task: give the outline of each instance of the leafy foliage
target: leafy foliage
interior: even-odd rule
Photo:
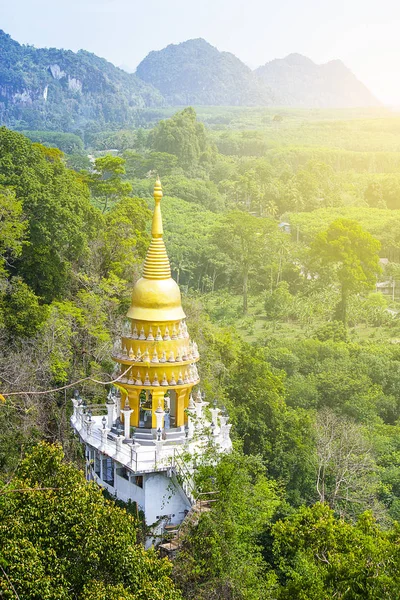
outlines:
[[[26,220],[26,238],[28,243],[23,245],[19,260],[15,262],[16,273],[23,277],[36,294],[48,301],[55,297],[61,296],[71,276],[71,263],[83,259],[88,249],[88,241],[93,228],[93,221],[95,214],[90,204],[87,187],[79,176],[66,168],[58,156],[41,146],[33,144],[22,135],[10,131],[2,127],[0,131],[0,184],[14,190],[16,198],[22,205],[23,214]]]
[[[138,277],[148,242],[149,207],[155,173],[161,172],[165,196],[162,203],[166,243],[175,278],[180,282],[191,335],[200,344],[202,389],[229,410],[235,446],[243,448],[224,458],[219,466],[211,459],[201,470],[200,483],[205,490],[218,489],[220,498],[189,532],[173,574],[187,598],[268,598],[395,597],[398,530],[394,521],[400,517],[399,424],[400,357],[399,349],[400,222],[396,211],[398,158],[395,152],[358,152],[376,147],[364,135],[367,130],[393,149],[392,134],[381,119],[382,137],[378,136],[376,120],[330,122],[331,117],[286,111],[282,120],[273,120],[277,112],[247,111],[199,109],[211,129],[205,130],[192,110],[184,111],[150,131],[86,131],[85,138],[102,151],[115,143],[120,152],[98,157],[96,172],[69,172],[60,150],[30,143],[20,135],[1,129],[0,170],[0,260],[0,357],[1,391],[44,390],[91,375],[103,378],[112,372],[111,349],[114,338],[121,332],[133,281]],[[79,451],[68,430],[69,396],[55,391],[41,396],[13,395],[0,407],[0,467],[8,481],[22,454],[41,439],[61,441],[69,459],[77,459]],[[17,556],[31,568],[30,584],[38,597],[63,597],[64,568],[57,563],[54,593],[50,587],[48,562],[26,543]],[[135,598],[140,593],[127,588],[118,566],[112,563],[107,581],[97,576],[83,580],[78,564],[76,575],[82,583],[76,598]],[[85,380],[80,391],[90,402],[104,402],[104,389]],[[334,318],[343,284],[347,292],[347,326]],[[378,244],[380,240],[384,267],[382,286],[370,293],[377,276]],[[172,112],[148,111],[145,116],[153,123]],[[339,148],[321,148],[320,141],[326,134]],[[12,510],[23,511],[12,493]],[[243,296],[247,298],[247,315],[243,315]],[[27,268],[24,257],[34,257]]]
[[[212,510],[201,515],[198,525],[188,532],[174,564],[174,579],[182,588],[186,598],[206,599],[229,598],[247,599],[270,598],[269,594],[274,578],[265,578],[265,571],[258,543],[258,537],[263,528],[271,519],[280,503],[276,487],[263,476],[262,462],[255,457],[244,457],[239,451],[222,458],[217,466],[204,464],[199,470],[199,481],[208,490],[212,481],[212,488],[218,490]]]
[[[336,278],[341,288],[341,300],[337,310],[338,317],[346,324],[347,318],[347,304],[349,294],[373,287],[376,282],[376,277],[380,271],[378,260],[378,253],[380,249],[379,241],[374,239],[370,234],[362,229],[358,223],[343,219],[338,219],[332,223],[328,229],[317,236],[311,248],[311,256],[320,276],[326,274],[330,282]]]
[[[398,532],[397,528],[390,532],[382,532],[368,513],[362,516],[355,527],[336,518],[333,513],[326,505],[317,504],[312,508],[304,507],[286,520],[278,522],[273,528],[273,547],[274,561],[282,586],[277,598],[287,599],[306,598],[312,600],[333,598],[376,599],[395,597],[399,585],[398,560]]]
[[[63,599],[91,598],[95,600],[106,598],[178,600],[181,596],[175,589],[170,578],[171,567],[167,560],[160,560],[153,550],[147,552],[136,541],[136,524],[133,518],[104,498],[101,491],[95,484],[86,482],[83,474],[72,466],[63,462],[63,454],[60,447],[41,444],[37,446],[30,455],[23,460],[12,480],[0,490],[0,541],[2,549],[0,580],[1,595],[5,598],[15,598],[16,592],[20,598]]]
[[[166,153],[174,155],[178,158],[179,163],[185,171],[192,173],[208,163],[212,161],[212,149],[209,144],[203,124],[196,121],[196,114],[193,108],[189,107],[178,113],[168,120],[160,122],[152,131],[149,143],[156,152]]]
[[[16,200],[15,193],[11,188],[2,185],[0,188],[0,274],[5,273],[5,266],[10,264],[13,259],[21,254],[26,230],[26,224],[23,220],[23,209],[21,200]]]
[[[101,208],[103,213],[108,210],[131,191],[131,187],[129,183],[122,181],[121,177],[125,172],[124,164],[125,162],[123,158],[106,155],[95,160],[93,172],[88,175],[88,181],[95,204]]]

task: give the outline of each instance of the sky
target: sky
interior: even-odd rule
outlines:
[[[253,68],[275,58],[281,58],[292,52],[301,53],[318,63],[340,58],[370,89],[383,103],[393,106],[400,106],[400,82],[399,71],[400,49],[400,1],[389,0],[292,0],[151,0],[0,0],[0,28],[20,43],[77,50],[83,48],[105,58],[119,66],[129,67],[133,71],[142,59],[152,50],[159,50],[171,43],[178,43],[188,39],[202,37],[220,50],[229,51]]]

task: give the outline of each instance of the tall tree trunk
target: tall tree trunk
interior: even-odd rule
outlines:
[[[337,305],[335,312],[335,319],[342,322],[346,328],[347,324],[347,311],[348,297],[348,293],[346,289],[342,285],[341,292],[341,299]]]
[[[246,267],[244,271],[243,280],[243,314],[246,315],[248,310],[248,267]]]

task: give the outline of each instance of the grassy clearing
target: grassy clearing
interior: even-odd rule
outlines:
[[[306,324],[291,320],[274,322],[266,318],[263,308],[263,299],[259,296],[250,297],[248,315],[242,316],[242,299],[240,295],[211,293],[201,297],[212,321],[222,326],[234,327],[245,340],[251,343],[262,343],[272,339],[284,343],[295,340],[306,339],[313,336],[316,330],[327,322],[320,319],[310,320]],[[364,323],[359,323],[348,328],[349,342],[400,343],[400,322],[397,318],[389,325],[372,326]]]

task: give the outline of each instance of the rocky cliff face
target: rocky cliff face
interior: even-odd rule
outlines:
[[[135,75],[124,72],[105,60],[85,51],[74,52],[55,49],[38,49],[28,46],[22,46],[0,30],[0,123],[27,129],[57,129],[65,131],[73,131],[93,121],[100,125],[113,124],[123,125],[133,122],[137,108],[163,105],[163,99],[159,92],[139,79]]]

